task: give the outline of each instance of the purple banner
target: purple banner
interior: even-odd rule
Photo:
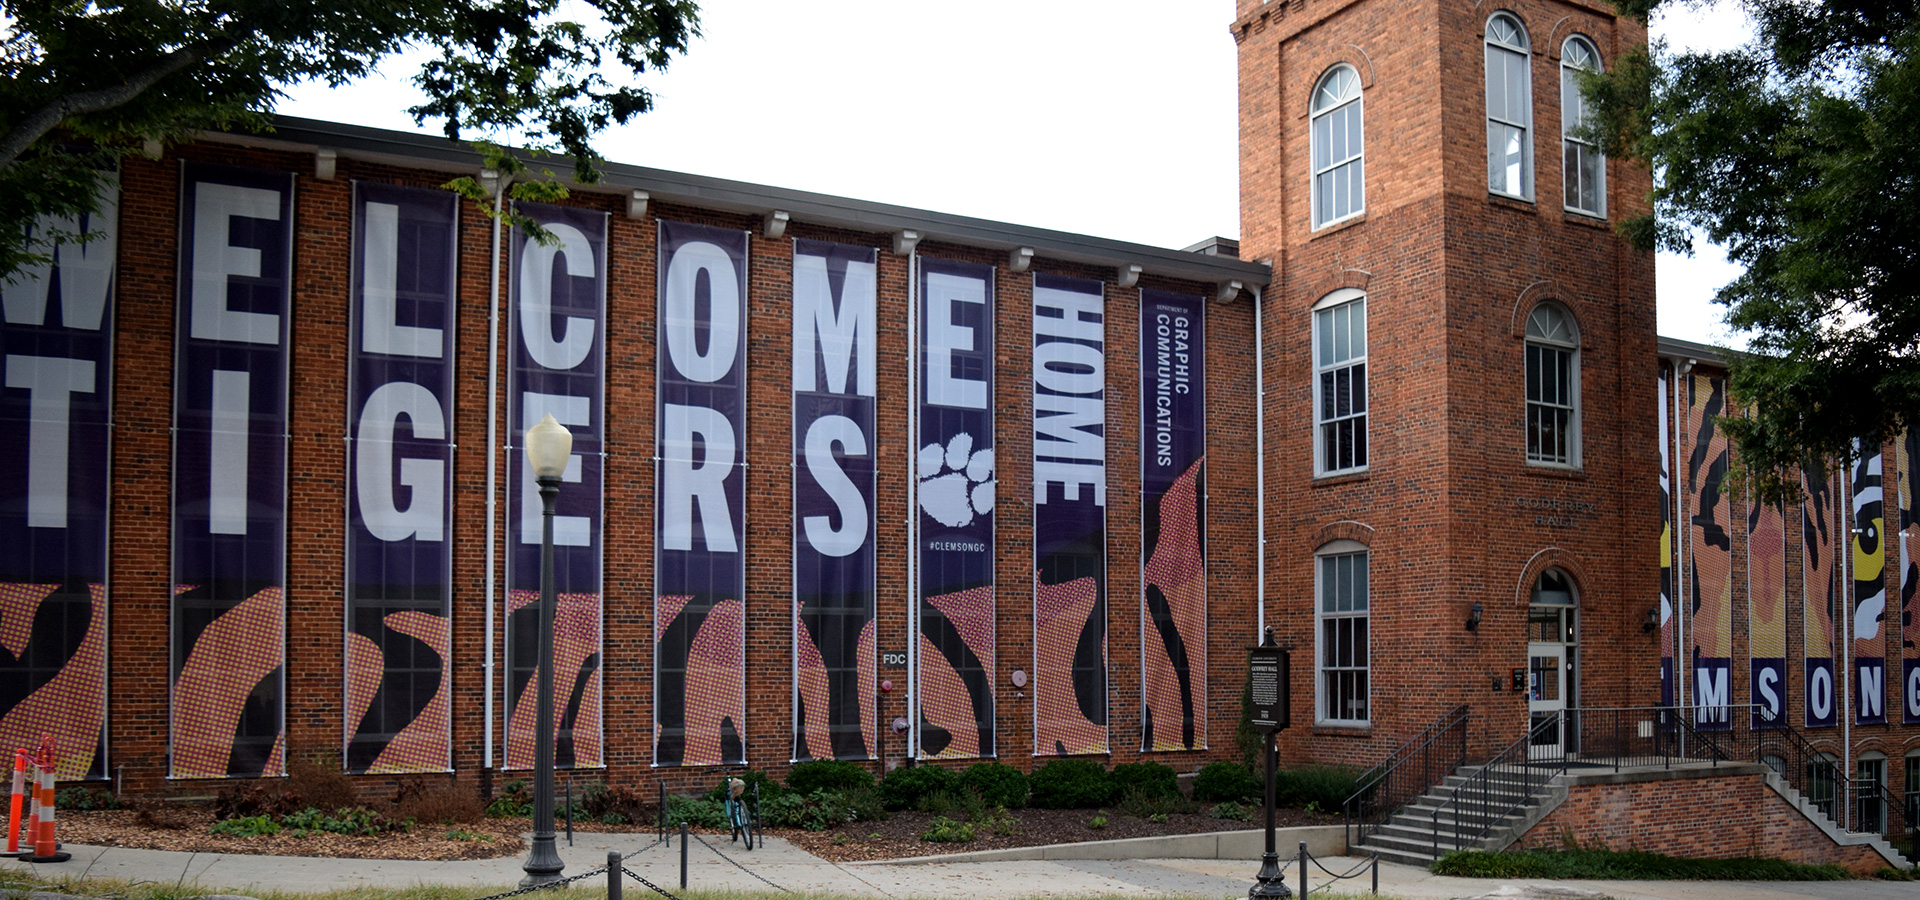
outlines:
[[[655,612],[655,765],[732,765],[745,761],[744,463],[746,384],[747,232],[660,220],[658,398],[659,457],[656,502],[658,513]]]
[[[1887,602],[1885,526],[1883,479],[1883,455],[1879,447],[1855,443],[1857,458],[1850,473],[1852,522],[1852,645],[1856,724],[1884,724],[1886,720],[1886,641],[1884,625]]]
[[[53,734],[60,749],[58,775],[63,780],[105,777],[106,650],[112,349],[112,307],[118,195],[117,184],[101,197],[95,212],[77,219],[44,220],[36,225],[37,251],[49,259],[0,281],[0,375],[0,427],[13,436],[0,451],[0,555],[0,688],[0,747],[34,747],[43,734]],[[52,242],[58,233],[91,235],[86,242]]]
[[[601,639],[607,214],[583,209],[528,203],[517,207],[551,234],[552,242],[543,244],[517,228],[510,243],[513,263],[509,337],[507,505],[507,695],[506,769],[531,769],[534,760],[543,505],[524,448],[524,433],[549,413],[572,434],[571,454],[558,491],[552,527],[556,604],[553,629],[555,764],[580,768],[603,766]]]
[[[994,460],[994,269],[987,266],[920,257],[918,264],[917,450],[913,477],[918,509],[915,522],[918,563],[917,638],[913,657],[915,751],[921,759],[994,756],[996,749],[994,674],[997,670],[994,579],[994,515],[996,483]]]
[[[1804,706],[1806,727],[1824,727],[1838,724],[1837,683],[1834,660],[1842,594],[1839,586],[1840,568],[1836,555],[1840,550],[1836,477],[1831,477],[1817,484],[1803,478],[1805,491],[1802,506],[1803,602]]]
[[[186,163],[181,180],[174,421],[171,778],[272,776],[284,771],[285,582],[290,284],[293,232],[293,175]]]
[[[352,208],[354,243],[349,370],[345,673],[342,761],[350,772],[397,773],[447,771],[451,766],[451,497],[458,196],[447,192],[356,181]]]
[[[793,263],[793,494],[795,657],[793,667],[794,759],[869,759],[875,754],[876,653],[874,627],[876,588],[875,504],[875,412],[877,388],[877,250],[796,239]]]
[[[1206,551],[1204,304],[1203,298],[1143,289],[1140,304],[1140,362],[1143,591],[1141,613],[1142,642],[1143,751],[1207,748],[1207,628]]]
[[[1032,348],[1034,531],[1034,754],[1038,756],[1108,752],[1106,537],[1104,298],[1099,281],[1036,274],[1034,281]]]
[[[1674,598],[1674,499],[1671,476],[1674,447],[1670,429],[1674,427],[1670,402],[1673,389],[1669,379],[1669,370],[1663,366],[1658,374],[1659,458],[1658,483],[1661,516],[1659,549],[1660,557],[1659,629],[1660,633],[1659,693],[1661,707],[1671,707],[1677,704],[1675,678],[1675,652],[1677,644]]]

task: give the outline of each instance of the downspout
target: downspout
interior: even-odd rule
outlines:
[[[1843,454],[1841,485],[1845,494],[1843,506],[1836,497],[1836,504],[1843,512],[1845,548],[1837,554],[1840,560],[1840,620],[1837,636],[1841,647],[1839,671],[1839,697],[1835,712],[1841,718],[1843,758],[1841,764],[1843,806],[1839,820],[1844,829],[1851,831],[1854,817],[1852,790],[1854,749],[1851,739],[1851,720],[1854,714],[1851,680],[1853,637],[1851,617],[1855,589],[1852,578],[1851,565],[1857,525],[1853,511],[1853,454]]]
[[[1265,405],[1263,331],[1263,288],[1253,286],[1253,322],[1255,334],[1256,407],[1256,480],[1257,572],[1256,576],[1257,620],[1255,643],[1259,643],[1266,632],[1266,583],[1265,578],[1266,546],[1266,517],[1264,484],[1266,437],[1264,422]]]
[[[917,250],[907,254],[907,337],[906,358],[907,380],[907,465],[906,530],[908,545],[906,560],[908,609],[907,660],[907,703],[909,726],[906,734],[905,765],[914,765],[918,757],[920,711],[920,623],[921,585],[919,575],[920,552],[917,497],[919,444],[919,359],[920,339],[918,325],[919,304]],[[996,674],[988,673],[990,686]]]
[[[1689,478],[1682,489],[1675,492],[1678,513],[1675,518],[1676,527],[1682,529],[1687,539],[1674,541],[1676,554],[1675,589],[1676,646],[1674,650],[1676,662],[1676,706],[1681,709],[1687,708],[1688,682],[1693,676],[1692,660],[1686,637],[1690,607],[1688,590],[1691,586],[1686,565],[1691,536],[1691,523],[1685,516],[1687,505],[1685,498],[1694,488]],[[1673,437],[1673,472],[1676,476],[1683,472],[1684,458],[1681,453],[1684,443],[1684,433],[1689,423],[1680,403],[1682,379],[1690,379],[1694,360],[1677,361],[1672,401],[1676,424]],[[1682,480],[1674,477],[1676,483]]]
[[[493,171],[494,191],[494,212],[492,226],[489,307],[487,454],[484,537],[485,549],[483,700],[483,768],[491,770],[494,764],[496,567],[499,385],[499,313],[501,294],[501,217],[504,193],[510,180]]]

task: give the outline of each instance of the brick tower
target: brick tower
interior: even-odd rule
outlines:
[[[1577,69],[1611,64],[1646,38],[1644,26],[1590,0],[1238,0],[1233,32],[1240,60],[1242,258],[1271,261],[1276,278],[1263,297],[1267,621],[1294,648],[1294,727],[1283,736],[1283,757],[1371,764],[1459,703],[1472,706],[1474,741],[1498,747],[1519,736],[1530,715],[1563,704],[1588,707],[1648,706],[1658,701],[1658,648],[1645,623],[1659,601],[1654,262],[1613,233],[1614,222],[1644,212],[1650,176],[1642,166],[1601,157],[1566,127],[1578,117]]]

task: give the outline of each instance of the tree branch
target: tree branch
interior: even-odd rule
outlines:
[[[203,44],[174,51],[119,85],[71,95],[52,102],[30,114],[0,140],[0,170],[9,167],[27,148],[50,132],[69,116],[110,109],[131,101],[161,79],[184,69],[200,59],[209,46]]]

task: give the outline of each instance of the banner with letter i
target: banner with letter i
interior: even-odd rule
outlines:
[[[917,445],[914,464],[918,567],[916,684],[913,689],[915,742],[920,759],[954,759],[996,755],[995,706],[992,677],[997,670],[994,577],[996,473],[994,435],[994,269],[989,266],[918,257]]]
[[[1718,418],[1728,413],[1725,379],[1695,376],[1686,383],[1689,400],[1688,427],[1694,431],[1687,455],[1688,488],[1686,508],[1689,528],[1689,629],[1693,638],[1690,669],[1693,674],[1695,726],[1706,730],[1731,728],[1732,564],[1732,505],[1726,489],[1730,458],[1726,435],[1718,428]]]
[[[1033,287],[1032,348],[1034,539],[1034,752],[1036,756],[1105,753],[1109,747],[1107,657],[1104,295],[1100,281],[1036,274]]]
[[[1885,641],[1883,627],[1886,609],[1885,520],[1882,482],[1883,456],[1881,448],[1856,441],[1854,466],[1850,475],[1851,496],[1852,608],[1851,612],[1856,704],[1856,724],[1880,724],[1885,722]]]
[[[34,747],[45,733],[56,737],[59,780],[106,777],[107,602],[114,274],[117,243],[118,180],[110,180],[91,213],[75,218],[43,218],[33,224],[33,250],[47,259],[0,280],[0,425],[11,438],[0,449],[0,617],[0,693],[0,747]],[[90,236],[79,242],[58,239],[60,234]]]
[[[601,631],[602,599],[607,214],[598,211],[523,202],[515,208],[543,226],[555,240],[544,244],[516,227],[511,242],[513,269],[508,360],[507,568],[508,600],[506,616],[507,691],[506,769],[531,769],[535,757],[543,515],[542,503],[525,447],[525,432],[550,414],[572,434],[571,454],[556,497],[552,531],[555,604],[552,633],[555,766],[578,768],[603,766]]]
[[[1207,613],[1205,505],[1205,405],[1204,300],[1200,297],[1144,289],[1141,293],[1140,340],[1141,440],[1143,591],[1141,608],[1143,721],[1142,751],[1207,748]]]
[[[292,174],[184,163],[181,182],[174,413],[170,778],[272,777],[284,773],[285,603],[289,341],[294,179]]]
[[[793,470],[794,759],[869,759],[876,753],[876,666],[875,423],[877,388],[877,250],[808,240],[793,241]]]
[[[654,659],[655,765],[736,765],[745,761],[744,469],[746,381],[747,232],[661,220],[659,226],[658,449]]]
[[[350,773],[407,773],[448,771],[452,765],[451,509],[458,195],[450,192],[355,181],[353,197],[352,305],[349,326],[345,682],[341,758]]]

